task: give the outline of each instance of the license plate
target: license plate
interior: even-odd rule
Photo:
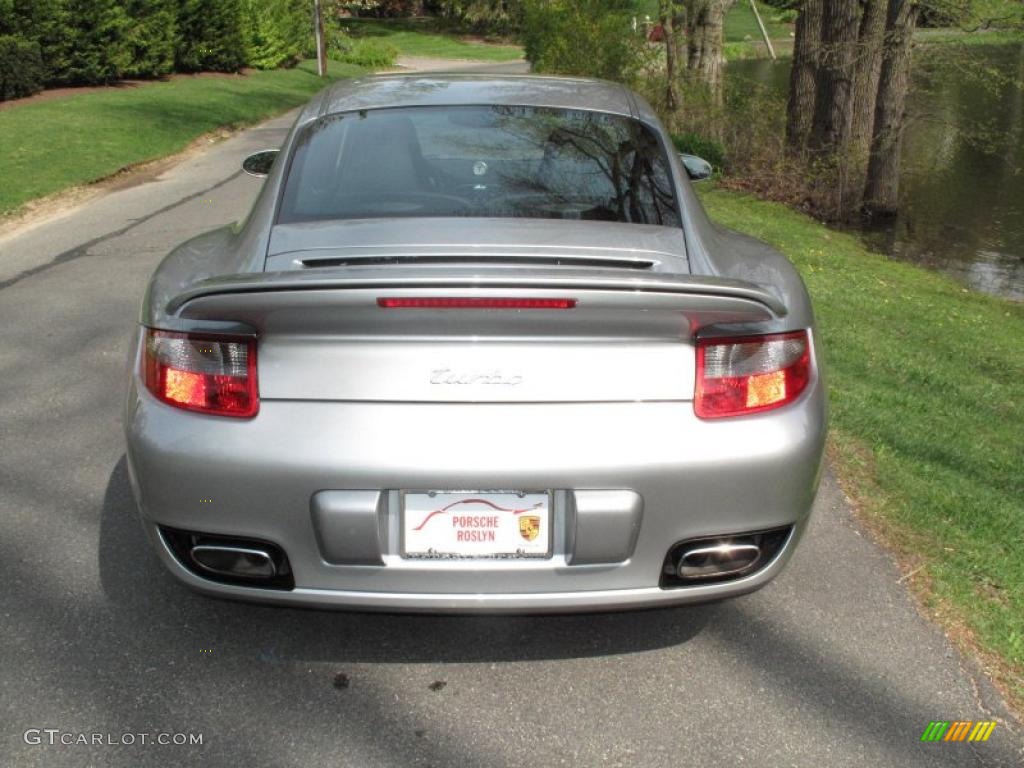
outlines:
[[[545,558],[550,556],[550,537],[551,519],[549,493],[487,492],[438,492],[403,492],[402,497],[402,556],[408,558]]]

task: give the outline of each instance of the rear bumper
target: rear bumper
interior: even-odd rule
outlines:
[[[297,588],[288,591],[250,588],[213,582],[196,576],[176,559],[153,525],[146,525],[161,560],[173,575],[190,588],[210,596],[284,606],[382,612],[449,614],[485,613],[508,614],[579,613],[644,609],[715,601],[750,593],[763,587],[782,571],[794,551],[805,526],[801,523],[792,533],[785,546],[767,567],[748,577],[730,582],[665,590],[656,586],[627,589],[579,589],[575,591],[516,593],[451,593],[357,591],[353,590]]]
[[[697,420],[690,402],[514,404],[378,403],[263,401],[258,417],[248,421],[208,417],[174,409],[156,401],[133,382],[125,413],[129,464],[135,498],[157,551],[168,569],[185,584],[207,594],[279,604],[391,611],[460,612],[561,612],[629,609],[719,599],[757,590],[782,571],[805,527],[817,487],[825,434],[825,405],[820,379],[795,403],[776,412],[714,422]],[[555,492],[552,559],[539,561],[427,561],[402,559],[399,553],[397,494],[399,489],[550,489]],[[158,525],[185,530],[263,539],[283,547],[291,563],[296,588],[286,591],[223,584],[203,579],[183,566],[159,536]],[[733,581],[672,588],[658,587],[665,552],[679,540],[791,526],[795,530],[776,558],[754,574]],[[314,521],[313,496],[319,491],[380,491],[378,564],[333,562]],[[587,521],[573,512],[572,490],[631,490],[642,498],[641,523],[632,543],[609,542],[614,561],[580,563],[574,552]]]

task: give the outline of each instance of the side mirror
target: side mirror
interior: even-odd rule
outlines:
[[[679,157],[685,168],[689,177],[693,181],[702,181],[711,177],[713,173],[713,167],[709,162],[697,156],[686,154],[680,154]]]
[[[242,164],[242,169],[249,174],[258,177],[263,177],[267,176],[271,169],[276,158],[281,150],[278,149],[268,149],[253,153],[246,158]]]

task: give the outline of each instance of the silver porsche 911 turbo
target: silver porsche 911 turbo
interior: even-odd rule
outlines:
[[[316,96],[302,111],[282,148],[252,155],[243,167],[267,179],[247,220],[183,243],[162,262],[147,288],[133,352],[125,418],[130,473],[142,520],[162,561],[179,580],[206,594],[292,605],[402,611],[562,612],[648,607],[725,598],[756,590],[782,571],[806,526],[820,474],[827,410],[811,306],[803,283],[788,260],[764,244],[710,224],[690,184],[711,171],[699,158],[679,156],[649,105],[621,85],[571,78],[451,76],[376,76],[340,83]]]

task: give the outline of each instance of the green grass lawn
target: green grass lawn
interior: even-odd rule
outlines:
[[[727,60],[734,60],[760,58],[768,58],[768,53],[748,0],[738,0],[729,11],[725,20],[723,53]],[[793,24],[778,23],[771,20],[780,11],[759,1],[758,8],[778,57],[791,55]],[[658,18],[658,0],[644,0],[639,8],[641,17],[647,15],[656,22]]]
[[[748,40],[762,40],[760,31],[748,0],[737,0],[726,16],[724,38],[726,43],[733,43]],[[780,11],[758,1],[758,9],[771,39],[787,39],[793,30],[793,25],[776,23],[770,19]],[[659,17],[658,0],[645,0],[641,5],[641,16],[646,15],[656,22]]]
[[[973,31],[965,31],[959,28],[917,28],[914,33],[915,43],[930,44],[959,44],[965,46],[975,46],[1017,44],[1024,42],[1024,31],[1009,29],[993,29]]]
[[[1002,661],[995,670],[1019,705],[1024,699],[1024,429],[1024,305],[970,291],[944,276],[868,252],[858,238],[830,230],[786,207],[733,192],[711,189],[701,195],[710,215],[722,223],[768,241],[788,255],[800,269],[814,299],[823,344],[830,395],[834,467],[868,519],[919,572],[912,581],[949,627],[967,626],[981,648]]]
[[[759,41],[763,39],[755,17],[748,0],[739,0],[730,10],[726,17],[724,34],[725,42],[738,42],[746,40]],[[780,12],[776,9],[758,2],[758,10],[765,25],[769,36],[773,41],[777,39],[789,39],[790,34],[793,30],[793,25],[774,22],[771,18]]]
[[[457,59],[467,59],[498,62],[517,60],[523,57],[523,48],[513,45],[494,45],[467,39],[461,36],[443,31],[437,27],[428,19],[399,19],[393,20],[347,19],[341,24],[354,37],[375,37],[385,40],[395,46],[401,55],[432,58]]]
[[[253,123],[300,104],[326,83],[315,74],[315,63],[304,62],[294,69],[255,72],[247,76],[179,78],[132,87],[112,88],[0,110],[0,214],[13,211],[26,202],[69,187],[106,177],[129,165],[176,153],[202,134],[223,127],[232,127]],[[360,74],[364,69],[331,61],[328,69],[332,79]]]

